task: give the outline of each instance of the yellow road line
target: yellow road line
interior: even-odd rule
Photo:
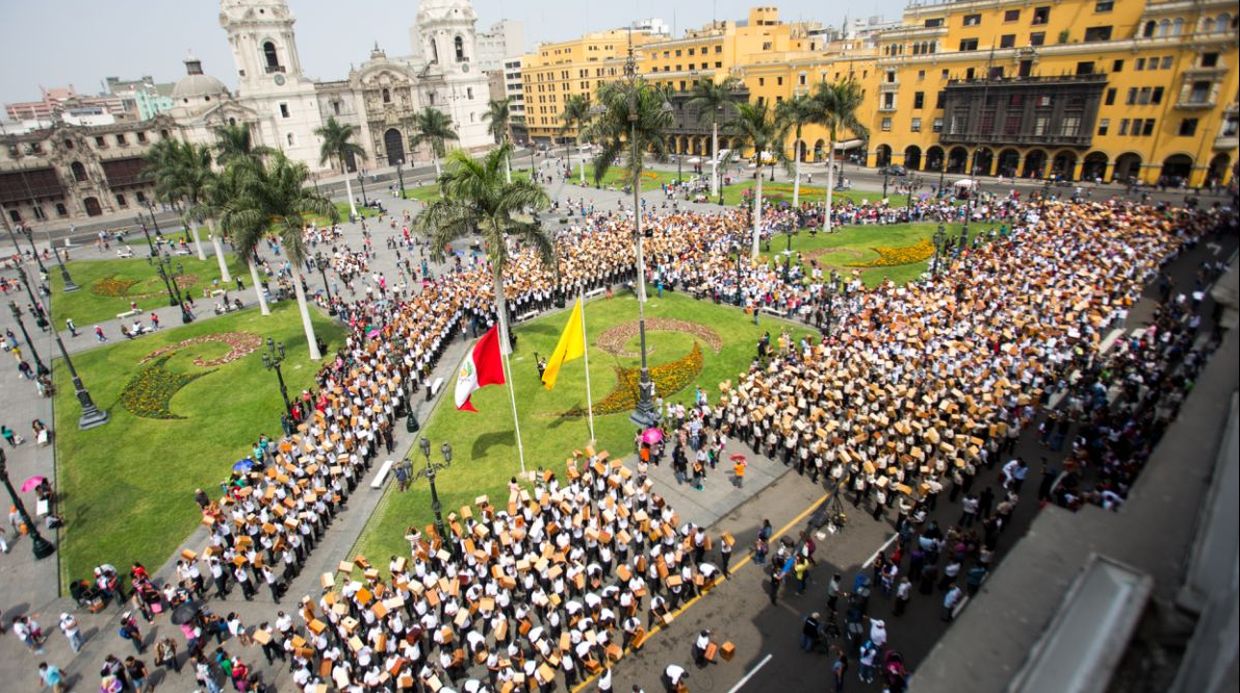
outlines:
[[[772,535],[771,539],[773,540],[781,536],[811,513],[817,507],[831,496],[834,491],[829,491],[812,503]],[[691,598],[679,607],[673,614],[673,622],[685,611],[714,589],[714,586]],[[582,693],[602,672],[591,674],[571,689],[571,693]],[[752,552],[736,563],[730,570],[732,574],[752,561]],[[657,632],[663,629],[664,624],[660,623],[651,628],[643,642],[643,648]],[[623,651],[622,658],[633,650],[631,646]],[[716,586],[721,585],[722,581],[716,583]]]

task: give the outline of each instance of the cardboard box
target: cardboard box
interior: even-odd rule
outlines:
[[[726,641],[720,648],[720,654],[725,661],[731,661],[735,654],[736,648],[735,644],[730,641]]]

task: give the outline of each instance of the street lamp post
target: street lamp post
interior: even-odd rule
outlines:
[[[31,247],[32,252],[42,275],[47,275],[47,270],[42,261],[35,243],[34,243],[32,230],[26,225],[19,226],[19,231],[26,237]]]
[[[156,266],[157,270],[164,282],[169,294],[170,306],[180,306],[183,324],[190,324],[194,319],[187,306],[175,279],[184,275],[183,264],[178,262],[174,265],[169,257],[164,256],[155,258],[153,262],[147,260]]]
[[[327,298],[329,315],[334,317],[337,314],[326,275],[326,269],[330,264],[330,260],[323,256],[319,251],[312,260],[313,264],[320,272]]]
[[[830,270],[827,288],[827,309],[825,323],[825,335],[829,336],[831,331],[831,325],[833,317],[834,301],[834,297],[837,291],[837,285],[839,278],[835,269]]]
[[[946,232],[943,225],[939,224],[933,235],[934,255],[933,262],[932,273],[936,278],[939,273],[939,269],[943,244],[945,242]]]
[[[647,355],[646,327],[644,317],[644,304],[646,300],[645,269],[643,247],[643,233],[641,225],[640,188],[640,171],[641,153],[637,142],[638,94],[637,70],[635,57],[630,45],[623,71],[630,84],[629,103],[630,140],[633,177],[633,196],[636,246],[637,283],[637,295],[639,315],[639,331],[641,358],[639,389],[639,400],[636,409],[630,417],[630,421],[641,428],[651,427],[659,421],[659,414],[654,410],[653,397],[654,385],[650,377]],[[673,110],[672,106],[664,102],[663,108],[667,111]]]
[[[885,200],[888,196],[888,189],[889,177],[888,172],[884,168],[883,175],[883,197]]]
[[[153,225],[157,237],[162,238],[162,233],[155,215],[154,204],[148,199],[145,203]]]
[[[20,308],[14,301],[10,301],[9,306],[13,316],[18,325],[20,330],[27,345],[36,364],[36,373],[41,376],[49,374],[50,370],[41,359],[37,350],[31,339],[22,319],[22,313]]]
[[[742,268],[741,247],[739,241],[732,241],[732,249],[736,256],[736,285],[734,301],[736,306],[740,308],[743,304],[742,295]]]
[[[136,218],[136,222],[140,225],[148,244],[149,252],[149,257],[155,257],[157,253],[143,215],[139,214]]]
[[[54,545],[42,536],[26,510],[24,504],[9,479],[7,467],[7,458],[3,450],[0,450],[0,478],[8,492],[13,505],[27,528],[32,541],[33,553],[36,559],[42,559],[51,555],[57,549]]]
[[[76,291],[80,288],[72,279],[67,269],[60,256],[58,249],[52,243],[52,249],[61,273],[63,285],[63,291],[66,293]]]
[[[792,259],[791,242],[793,235],[793,228],[791,223],[783,222],[783,230],[786,236],[787,244],[784,252],[786,259],[783,274],[783,281],[786,285],[789,280]]]
[[[961,228],[960,234],[955,254],[957,258],[962,254],[967,244],[969,225],[969,215],[966,215],[964,222]]]
[[[34,294],[24,268],[19,266],[17,268],[19,277],[26,290],[31,303],[31,309],[36,318],[36,325],[42,330],[46,330],[50,324]]]
[[[396,168],[398,175],[400,197],[402,200],[406,199],[405,187],[403,181],[403,172],[402,167],[403,163],[403,159],[397,159]]]
[[[360,169],[357,176],[361,189],[361,193],[363,198],[363,206],[368,208],[368,201],[364,185],[364,181],[365,169]]]
[[[284,403],[286,415],[292,411],[292,406],[288,396],[287,388],[282,375],[281,365],[286,357],[284,343],[274,343],[273,338],[268,337],[266,341],[266,351],[261,353],[261,360],[266,370],[274,370],[277,376],[279,389]]]
[[[51,330],[66,366],[70,373],[76,396],[82,408],[82,412],[79,418],[79,429],[84,430],[107,424],[109,420],[108,411],[99,409],[95,404],[74,366],[60,335],[56,330]]]
[[[444,543],[448,543],[448,536],[442,515],[442,506],[437,493],[436,481],[437,473],[450,467],[452,459],[452,449],[450,444],[446,442],[441,445],[442,463],[432,462],[430,457],[431,445],[427,438],[423,437],[419,441],[419,447],[425,458],[426,463],[424,468],[414,473],[414,479],[425,478],[428,482],[430,488],[432,504],[432,511],[434,515],[436,532]],[[455,559],[458,555],[458,546],[456,542],[451,542],[450,551]]]

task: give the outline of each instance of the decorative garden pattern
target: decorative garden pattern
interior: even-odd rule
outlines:
[[[723,341],[719,334],[709,327],[696,323],[682,320],[659,318],[650,318],[646,320],[646,331],[660,331],[679,332],[689,334],[706,344],[717,353],[722,349]],[[638,353],[628,350],[625,345],[633,338],[639,335],[640,329],[637,321],[631,321],[611,328],[600,334],[596,341],[597,345],[604,350],[617,356],[626,357],[638,357]]]
[[[260,347],[262,343],[262,338],[256,334],[243,332],[227,332],[204,335],[187,339],[177,343],[164,346],[152,352],[142,359],[139,363],[146,363],[190,346],[207,343],[221,343],[230,347],[230,351],[218,358],[208,359],[197,357],[192,361],[195,365],[203,367],[213,367],[228,364],[251,353]]]
[[[702,349],[696,340],[689,354],[677,360],[655,366],[650,369],[650,377],[654,384],[656,396],[667,397],[683,389],[693,382],[700,373],[704,365]],[[617,386],[601,400],[595,403],[594,410],[596,414],[603,415],[630,411],[637,405],[639,397],[640,369],[617,367],[616,372],[618,380]],[[585,408],[579,406],[571,409],[566,413],[570,416],[584,416],[587,412]]]
[[[848,267],[890,267],[910,264],[927,260],[934,255],[934,247],[930,240],[924,239],[911,246],[897,248],[885,247],[879,247],[871,248],[879,255],[876,259],[861,263],[849,263]]]
[[[120,397],[122,405],[133,415],[145,418],[170,420],[184,418],[171,412],[170,407],[171,400],[179,390],[195,380],[212,372],[210,370],[197,373],[177,373],[166,368],[166,362],[171,358],[171,354],[166,354],[140,370],[125,386]]]

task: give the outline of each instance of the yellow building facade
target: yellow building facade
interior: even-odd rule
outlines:
[[[739,78],[749,100],[776,103],[811,91],[816,83],[855,79],[865,95],[859,118],[870,127],[868,139],[841,132],[835,147],[837,158],[848,153],[872,166],[896,165],[935,173],[1099,180],[1186,181],[1193,185],[1230,182],[1239,158],[1237,7],[1227,0],[966,0],[907,8],[899,24],[864,37],[826,39],[816,23],[782,23],[775,7],[754,7],[744,22],[719,21],[672,39],[633,33],[639,73],[651,82],[684,92],[703,79]],[[541,46],[523,75],[532,137],[550,140],[564,135],[558,113],[566,94],[591,93],[608,80],[622,78],[629,32],[621,30],[591,34],[575,41]],[[710,155],[709,127],[680,120],[668,140],[672,152]],[[825,161],[829,146],[826,129],[809,124],[798,147],[789,133],[785,152],[807,161]],[[719,147],[737,148],[724,130]]]

